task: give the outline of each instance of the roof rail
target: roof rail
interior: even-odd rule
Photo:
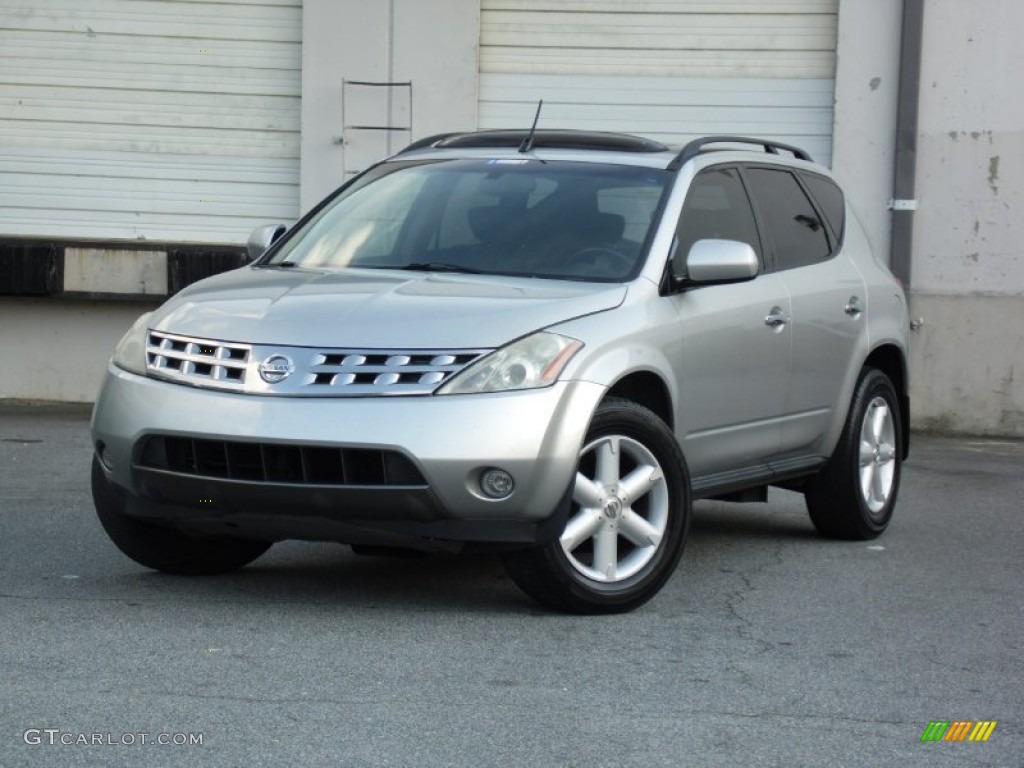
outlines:
[[[431,146],[450,137],[461,135],[456,132],[448,132],[433,135],[416,140],[395,154],[400,154]]]
[[[629,152],[665,152],[668,148],[659,142],[631,135],[617,133],[568,130],[537,130],[534,135],[533,148],[542,148],[611,150]],[[530,132],[525,129],[509,130],[489,130],[474,132],[442,134],[419,140],[402,150],[399,154],[430,146],[440,148],[519,148]]]
[[[766,139],[760,139],[735,136],[719,135],[699,138],[687,143],[669,166],[669,170],[676,170],[689,160],[699,155],[707,145],[721,143],[730,143],[749,144],[762,147],[767,154],[778,154],[779,150],[790,152],[798,159],[813,162],[811,156],[804,150],[794,146]]]

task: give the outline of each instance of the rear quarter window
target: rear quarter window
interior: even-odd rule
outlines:
[[[824,215],[836,238],[840,243],[843,239],[845,224],[845,199],[842,191],[837,184],[830,179],[820,175],[802,172],[801,176]]]

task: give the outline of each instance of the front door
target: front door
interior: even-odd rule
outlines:
[[[678,390],[677,429],[697,491],[709,483],[724,485],[767,471],[769,461],[779,454],[781,435],[781,421],[785,413],[792,349],[789,321],[793,312],[785,283],[777,274],[762,274],[750,281],[736,284],[697,286],[672,296],[678,315],[677,351],[674,361]],[[734,240],[750,244],[761,258],[762,248],[750,203],[736,167],[714,166],[696,175],[688,192],[677,231],[676,272],[680,273],[692,243],[707,238]]]

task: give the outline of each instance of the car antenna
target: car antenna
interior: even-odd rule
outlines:
[[[533,123],[529,133],[524,139],[518,149],[518,153],[525,153],[530,151],[533,146],[535,133],[540,114],[543,104],[543,99],[539,100],[537,109]]]

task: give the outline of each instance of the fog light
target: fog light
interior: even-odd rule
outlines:
[[[101,463],[107,471],[114,471],[113,460],[109,449],[104,442],[98,440],[96,447],[97,454]]]
[[[511,475],[502,469],[494,468],[482,471],[480,478],[480,486],[483,493],[490,498],[497,499],[502,499],[508,497],[513,492],[515,484]]]

